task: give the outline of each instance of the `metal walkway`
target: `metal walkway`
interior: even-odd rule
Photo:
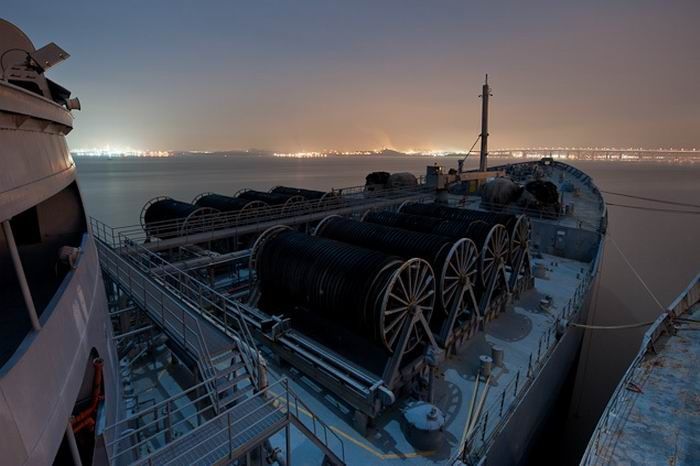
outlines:
[[[231,346],[231,339],[213,325],[198,314],[192,312],[189,305],[175,294],[167,292],[163,283],[159,283],[146,273],[142,271],[132,262],[122,255],[118,254],[111,248],[100,241],[96,241],[102,271],[113,281],[122,288],[139,307],[145,311],[148,315],[163,331],[172,340],[190,353],[192,358],[199,358],[203,349],[209,354],[217,354]]]
[[[240,213],[218,213],[199,216],[184,223],[182,219],[153,223],[149,224],[150,237],[146,233],[142,225],[133,225],[114,229],[106,228],[102,230],[102,224],[93,224],[94,232],[109,244],[116,246],[125,238],[142,244],[151,251],[159,251],[189,245],[259,233],[274,225],[297,225],[318,221],[329,215],[347,215],[355,213],[363,213],[368,210],[391,208],[407,201],[417,201],[434,196],[434,188],[423,184],[413,187],[389,189],[371,192],[363,191],[364,187],[345,188],[339,191],[344,194],[321,202],[315,201],[307,201],[300,203],[293,209],[277,206],[262,208]]]
[[[96,243],[103,272],[128,294],[135,305],[144,310],[169,338],[195,361],[203,379],[200,384],[159,404],[107,428],[105,438],[111,453],[110,464],[220,464],[236,459],[292,423],[336,465],[344,465],[344,447],[341,439],[290,391],[286,379],[277,382],[270,387],[263,387],[265,376],[261,375],[261,359],[246,323],[239,313],[230,313],[228,300],[219,301],[221,295],[181,271],[169,271],[164,260],[142,247],[126,240],[118,250],[111,247],[96,235]],[[299,416],[300,409],[307,413],[311,424],[305,423]],[[142,459],[143,451],[151,451],[155,444],[156,452]],[[281,394],[274,394],[274,387],[282,388]],[[154,269],[163,272],[155,277]]]
[[[239,399],[228,404],[226,409],[216,415],[212,406],[204,403],[205,396],[199,395],[199,385],[143,410],[106,428],[101,435],[108,453],[108,463],[114,465],[207,465],[228,464],[264,445],[271,446],[267,441],[284,428],[286,439],[286,464],[291,465],[290,429],[293,425],[314,444],[331,464],[341,466],[345,464],[345,451],[343,442],[335,432],[315,415],[308,408],[289,387],[288,379],[284,378],[243,401]],[[235,388],[233,383],[226,390]],[[300,416],[300,411],[304,411],[305,416]]]
[[[288,417],[284,410],[267,401],[262,397],[252,397],[248,402],[234,408],[204,424],[189,435],[183,436],[138,464],[179,465],[212,465],[220,463],[226,460],[232,460],[241,456],[286,426],[288,422]]]

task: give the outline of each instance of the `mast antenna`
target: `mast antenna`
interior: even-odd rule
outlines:
[[[479,171],[485,171],[487,168],[488,144],[488,113],[489,97],[492,96],[490,87],[488,83],[488,74],[486,74],[484,83],[482,87],[482,93],[480,96],[482,99],[482,119],[480,141],[481,139]]]

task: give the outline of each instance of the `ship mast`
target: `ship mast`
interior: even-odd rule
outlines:
[[[488,142],[488,111],[489,97],[492,96],[490,87],[488,84],[488,74],[486,74],[485,81],[482,87],[482,93],[480,96],[482,99],[482,114],[481,133],[480,137],[481,141],[480,152],[480,161],[479,170],[484,172],[487,168]]]

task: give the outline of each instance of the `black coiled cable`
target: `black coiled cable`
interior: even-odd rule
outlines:
[[[289,230],[281,232],[266,242],[259,253],[256,265],[256,270],[263,299],[261,305],[277,312],[288,310],[294,307],[303,307],[326,318],[349,326],[356,332],[383,345],[381,326],[381,308],[382,294],[393,273],[404,263],[394,256],[328,239],[315,237]]]
[[[455,208],[432,203],[411,203],[403,206],[400,211],[406,214],[419,215],[458,221],[469,222],[479,220],[493,225],[498,224],[503,224],[511,235],[516,225],[518,217],[511,214],[507,214]]]
[[[271,193],[277,194],[292,195],[299,195],[303,197],[308,200],[318,200],[324,197],[328,193],[321,191],[299,188],[283,186],[277,186],[271,190]]]
[[[252,200],[236,197],[227,196],[219,194],[211,193],[200,196],[195,202],[196,206],[213,208],[223,212],[234,212],[239,211],[250,205],[251,201]]]
[[[437,225],[444,222],[444,220],[432,217],[404,214],[387,211],[380,211],[378,212],[368,212],[363,219],[363,221],[370,223],[383,225],[396,228],[400,228],[413,231],[425,233],[433,233]]]
[[[331,217],[324,220],[317,230],[316,235],[366,248],[380,251],[390,255],[394,255],[406,258],[420,257],[428,261],[435,270],[442,267],[447,251],[451,242],[445,237],[427,233],[421,233],[403,229],[376,224],[366,223],[340,217]]]
[[[149,205],[144,215],[144,218],[146,225],[159,222],[170,221],[177,219],[182,219],[187,217],[198,209],[198,206],[185,202],[176,200],[171,198],[164,198],[156,201]]]
[[[265,192],[252,190],[248,190],[240,193],[237,197],[241,199],[252,201],[261,201],[266,203],[270,205],[284,205],[293,197],[297,195],[293,194],[288,194]]]

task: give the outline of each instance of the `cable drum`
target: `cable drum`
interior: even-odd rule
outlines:
[[[237,213],[254,212],[255,210],[264,208],[268,206],[265,202],[255,200],[255,201],[213,193],[203,193],[193,198],[193,204],[200,207],[207,207],[215,209],[223,213]]]
[[[365,215],[364,221],[415,231],[425,232],[444,236],[455,239],[468,238],[474,242],[479,252],[479,273],[482,285],[487,286],[497,272],[501,264],[505,264],[509,251],[509,236],[505,227],[499,224],[491,225],[482,221],[464,221],[446,220],[434,217],[390,212],[371,212]]]
[[[509,254],[509,236],[504,226],[499,224],[493,225],[480,220],[472,221],[450,221],[446,220],[436,225],[434,233],[453,238],[467,237],[473,241],[480,252],[479,265],[481,284],[487,286],[498,271],[499,267],[506,262]]]
[[[290,195],[298,195],[309,201],[316,201],[320,204],[330,204],[330,201],[336,200],[336,202],[340,199],[337,193],[332,191],[328,192],[283,186],[278,186],[270,190],[271,193]]]
[[[297,194],[289,194],[266,192],[251,190],[243,190],[238,193],[236,197],[240,199],[251,201],[260,201],[272,206],[283,206],[283,211],[299,209],[306,199],[302,196]]]
[[[518,265],[522,256],[529,249],[530,227],[529,219],[524,215],[516,215],[481,211],[443,206],[435,203],[406,203],[398,210],[402,213],[427,216],[452,220],[468,222],[480,220],[492,225],[501,224],[505,227],[509,235],[509,263],[514,266]]]
[[[278,228],[269,230],[268,236],[257,248],[254,262],[263,305],[277,312],[296,306],[305,308],[326,318],[345,325],[391,352],[397,347],[403,325],[416,313],[422,313],[426,321],[430,319],[435,299],[435,281],[432,269],[426,261],[417,258],[406,261],[394,256],[324,238],[315,237],[288,229]],[[417,346],[425,337],[419,325],[413,325],[405,351],[409,351]]]
[[[193,200],[193,204],[197,206],[214,208],[222,212],[231,212],[244,210],[253,206],[263,207],[267,205],[260,201],[255,201],[213,193],[202,193]]]
[[[362,220],[369,223],[377,224],[424,233],[432,233],[438,224],[445,222],[443,220],[431,217],[414,215],[402,214],[388,211],[370,212],[366,212]]]
[[[456,240],[434,234],[417,232],[376,224],[360,222],[335,215],[327,217],[318,224],[314,235],[380,251],[384,253],[405,258],[418,257],[428,261],[436,275],[437,283],[437,297],[440,310],[445,312],[451,309],[452,300],[459,298],[457,285],[472,283],[475,277],[477,252],[476,247],[471,240],[463,238]]]
[[[147,202],[144,206],[141,213],[141,225],[148,236],[155,237],[182,235],[187,234],[192,228],[201,228],[214,221],[214,215],[219,211],[209,207],[202,207],[167,197],[157,197]]]

